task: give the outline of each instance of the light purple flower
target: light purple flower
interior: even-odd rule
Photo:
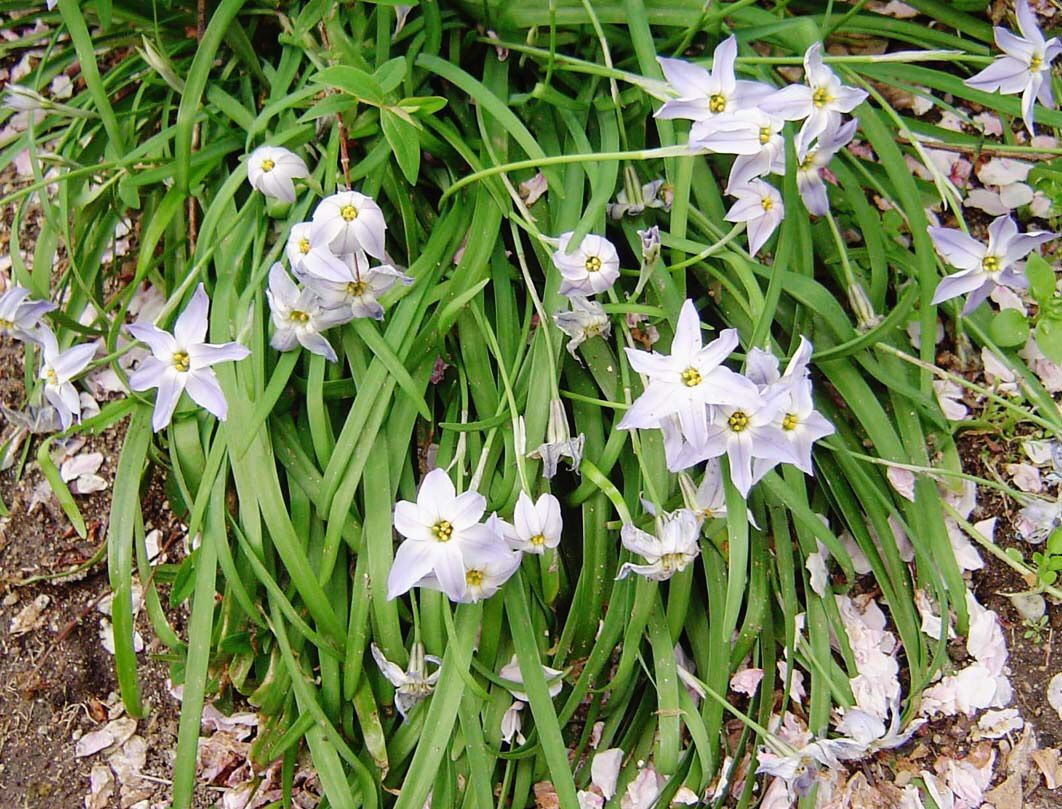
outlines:
[[[750,254],[755,256],[777,228],[784,216],[784,207],[781,195],[776,189],[761,180],[756,179],[743,186],[733,189],[729,193],[738,199],[725,216],[726,221],[746,223]]]
[[[314,212],[312,219],[315,241],[318,237],[335,255],[348,255],[360,250],[380,260],[385,259],[385,235],[387,226],[380,208],[372,198],[353,191],[343,191],[327,197],[320,202]]]
[[[690,131],[689,142],[692,148],[705,149],[715,153],[737,155],[731,170],[727,191],[769,173],[781,175],[785,173],[785,144],[782,136],[783,120],[757,109],[749,109],[725,116],[718,116],[694,123]]]
[[[712,408],[712,421],[702,451],[708,457],[728,456],[731,480],[744,498],[757,479],[753,469],[754,460],[766,461],[772,464],[780,462],[798,464],[800,460],[795,449],[778,424],[778,415],[789,399],[785,390],[772,390],[750,407],[719,406]]]
[[[64,430],[68,429],[76,421],[80,422],[81,414],[80,396],[70,381],[83,371],[91,361],[98,347],[96,342],[77,345],[60,352],[56,338],[49,328],[41,327],[35,332],[42,348],[42,363],[38,377],[44,381],[44,396],[58,413]]]
[[[683,60],[658,57],[658,61],[669,84],[678,97],[668,101],[655,113],[655,117],[666,119],[682,118],[698,121],[714,116],[731,114],[743,109],[753,108],[772,93],[772,87],[758,82],[737,80],[733,71],[737,54],[737,40],[731,35],[717,46],[714,53],[711,72]]]
[[[365,253],[359,250],[347,255],[337,256],[324,248],[314,248],[303,262],[303,284],[319,298],[323,308],[339,312],[341,316],[333,324],[359,318],[383,319],[384,310],[377,300],[396,283],[411,284],[414,280],[390,265],[369,266],[369,260]]]
[[[624,563],[619,570],[617,579],[622,579],[632,572],[654,581],[662,581],[687,568],[700,553],[699,542],[701,519],[690,510],[681,509],[670,514],[663,515],[658,519],[657,536],[641,530],[631,523],[624,524],[621,530],[622,545],[628,550],[645,558],[647,564]]]
[[[434,469],[422,481],[416,502],[401,501],[396,504],[394,512],[394,527],[406,539],[398,548],[388,579],[388,600],[394,599],[417,585],[441,589],[452,601],[464,601],[467,597],[465,554],[468,550],[473,562],[483,556],[493,569],[501,554],[495,551],[499,546],[507,553],[512,554],[491,527],[480,522],[487,504],[483,496],[473,491],[457,494],[454,486],[444,469]]]
[[[298,345],[333,362],[337,360],[335,352],[321,332],[347,320],[348,313],[323,308],[320,299],[309,290],[300,290],[292,281],[279,261],[272,266],[269,276],[269,287],[266,292],[275,329],[270,345],[278,351],[290,351]]]
[[[560,458],[568,458],[568,469],[577,472],[582,459],[585,436],[580,434],[573,438],[570,432],[566,412],[560,399],[551,399],[546,441],[541,444],[534,450],[528,453],[528,457],[541,460],[543,464],[543,476],[551,480],[556,474]]]
[[[1034,134],[1034,101],[1039,100],[1045,107],[1054,108],[1051,86],[1051,64],[1062,50],[1062,45],[1055,36],[1046,41],[1026,0],[1017,0],[1015,10],[1021,37],[1001,27],[994,28],[995,42],[1004,53],[982,71],[965,81],[966,85],[977,90],[1007,94],[1022,94],[1022,117],[1028,131]]]
[[[294,179],[307,177],[309,173],[304,161],[292,152],[282,147],[263,146],[254,150],[248,158],[246,165],[249,183],[266,196],[290,203],[295,200]]]
[[[813,474],[812,449],[815,442],[835,432],[833,425],[814,409],[809,363],[812,352],[812,343],[802,336],[798,347],[781,375],[777,358],[769,352],[754,348],[749,352],[746,362],[746,375],[760,386],[765,398],[778,392],[782,394],[781,404],[776,414],[774,424],[791,444],[795,457],[791,462],[807,474]],[[779,462],[779,458],[758,458],[754,464],[754,479],[758,480]]]
[[[153,355],[143,360],[129,378],[130,388],[135,391],[158,388],[152,421],[153,431],[158,432],[169,424],[182,392],[187,392],[192,400],[224,422],[227,415],[227,403],[211,366],[220,362],[241,360],[250,353],[246,347],[236,342],[213,344],[205,342],[208,326],[209,299],[201,283],[188,305],[178,318],[172,334],[151,325],[137,323],[127,326],[128,331],[151,349]]]
[[[314,246],[314,234],[312,222],[302,222],[291,227],[285,250],[292,272],[296,277],[301,278],[304,272],[304,263]]]
[[[8,288],[0,297],[0,336],[9,336],[22,341],[39,342],[40,338],[37,332],[41,316],[55,309],[56,305],[48,301],[34,301],[29,298],[29,289],[16,285]]]
[[[559,545],[563,526],[560,504],[556,497],[549,493],[544,493],[534,502],[525,492],[521,491],[514,511],[513,522],[499,521],[503,535],[511,548],[527,553],[540,555],[547,549],[553,549]]]
[[[614,245],[604,237],[593,234],[586,235],[580,244],[569,254],[569,245],[573,232],[567,232],[560,235],[558,248],[551,258],[563,277],[559,292],[567,297],[587,297],[611,288],[620,275],[620,265],[618,253]]]
[[[816,42],[809,47],[804,56],[805,77],[806,85],[794,84],[777,91],[759,105],[764,112],[788,120],[805,120],[797,138],[797,144],[806,146],[824,133],[830,125],[839,126],[841,113],[849,113],[868,97],[865,91],[843,85],[834,73],[822,61],[822,43]]]
[[[1038,246],[1056,238],[1055,233],[1036,231],[1022,234],[1010,216],[999,216],[988,226],[989,238],[987,245],[958,230],[940,227],[929,227],[929,233],[937,251],[947,263],[960,270],[940,280],[931,303],[937,304],[968,293],[963,313],[970,313],[985,300],[997,286],[1001,285],[1022,289],[1028,284],[1024,275],[1016,264]]]
[[[822,176],[822,171],[829,163],[837,152],[851,141],[858,123],[853,120],[841,126],[839,120],[835,123],[830,123],[815,143],[808,145],[797,143],[796,150],[798,164],[796,175],[798,190],[807,210],[814,215],[823,216],[830,210],[825,183]]]
[[[687,300],[682,307],[673,338],[670,355],[624,348],[632,368],[649,378],[645,390],[631,406],[618,425],[619,429],[647,428],[656,429],[667,416],[676,415],[686,438],[693,444],[700,445],[707,435],[706,404],[729,404],[748,408],[758,401],[759,395],[755,385],[721,364],[738,345],[738,335],[735,329],[724,330],[717,339],[705,346],[702,341],[699,316],[692,300]]]

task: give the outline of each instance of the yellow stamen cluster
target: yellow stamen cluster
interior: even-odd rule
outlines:
[[[695,387],[702,382],[702,377],[698,370],[694,367],[690,367],[681,372],[681,378],[684,384],[688,387]]]
[[[812,97],[812,102],[815,107],[819,108],[823,108],[833,101],[833,97],[829,93],[827,89],[823,87],[819,87],[814,90]]]
[[[348,204],[341,207],[340,214],[343,220],[350,222],[356,219],[358,215],[358,212],[354,205]]]
[[[275,166],[275,162],[270,159],[264,159],[261,163],[261,170],[265,172],[269,172],[273,170]]]
[[[764,212],[768,212],[772,209],[774,204],[773,199],[769,196],[765,196],[761,198],[761,207]]]
[[[791,431],[795,429],[799,423],[797,415],[793,413],[787,413],[782,420],[782,428],[786,431]]]
[[[473,569],[467,569],[465,578],[467,587],[480,587],[483,583],[484,579],[484,575],[481,570]]]
[[[721,94],[713,94],[709,99],[709,111],[713,113],[721,113],[725,111],[727,104],[727,98]]]
[[[998,272],[1000,268],[1000,262],[998,257],[991,255],[986,255],[982,261],[982,267],[985,272],[992,273]]]
[[[799,165],[799,169],[807,171],[813,168],[814,162],[815,152],[811,152],[801,161]]]
[[[48,383],[54,386],[58,384],[58,378],[56,372],[50,368],[46,368],[45,375]]]
[[[759,141],[762,145],[766,145],[770,141],[771,137],[771,129],[768,127],[761,127],[759,131]]]
[[[538,547],[544,545],[545,541],[544,535],[540,533],[534,535],[529,538],[529,543],[534,546]]]
[[[440,542],[448,542],[452,538],[453,528],[452,524],[446,520],[440,520],[432,526],[430,530],[435,539]]]
[[[602,266],[602,263],[600,258],[596,256],[590,256],[585,260],[584,265],[587,272],[595,273],[601,270]]]
[[[172,356],[172,364],[175,369],[180,372],[186,372],[190,370],[190,358],[187,352],[183,351],[177,351]]]
[[[1033,72],[1040,70],[1043,64],[1043,58],[1039,54],[1035,54],[1030,58],[1029,65],[1029,71]]]
[[[734,432],[741,432],[748,428],[749,422],[749,418],[747,414],[742,411],[736,411],[730,415],[727,423],[730,430]]]
[[[684,555],[679,553],[670,553],[663,555],[660,559],[660,565],[664,572],[679,572],[685,569],[687,563]]]
[[[0,319],[0,332],[13,330],[14,324],[12,321],[4,319]]]
[[[359,280],[349,282],[346,287],[347,294],[351,297],[360,297],[365,293],[367,286],[364,281]]]
[[[288,317],[291,322],[299,325],[306,324],[310,319],[309,315],[305,312],[298,310],[290,310]]]
[[[310,241],[306,238],[301,238],[298,242],[297,246],[300,253],[305,254],[309,254],[311,247]]]

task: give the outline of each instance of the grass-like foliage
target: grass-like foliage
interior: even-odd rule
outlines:
[[[387,2],[209,2],[204,21],[189,4],[59,0],[43,31],[0,45],[0,52],[44,48],[22,86],[39,91],[78,62],[71,98],[22,100],[33,113],[24,132],[0,148],[0,166],[26,149],[35,181],[3,200],[20,203],[11,235],[14,279],[38,299],[62,302],[49,317],[61,348],[97,339],[97,360],[125,378],[139,337],[161,360],[154,377],[139,364],[129,393],[69,429],[90,432],[127,420],[106,541],[118,677],[127,711],[140,713],[130,596],[135,576],[145,586],[146,612],[184,690],[173,805],[190,805],[202,703],[242,695],[269,720],[254,749],[260,763],[284,757],[286,777],[307,748],[330,807],[525,806],[537,781],[551,781],[562,809],[577,809],[593,749],[622,748],[618,796],[647,759],[665,780],[659,806],[685,786],[698,794],[752,752],[793,753],[764,730],[789,704],[795,675],[807,689],[801,711],[813,735],[826,737],[834,709],[857,705],[852,682],[860,673],[835,596],[856,582],[851,550],[859,549],[899,643],[904,718],[911,717],[945,650],[922,634],[914,590],[923,589],[965,632],[968,601],[944,520],[961,473],[952,428],[934,399],[934,341],[912,346],[908,324],[934,335],[939,311],[960,350],[994,344],[986,307],[961,317],[959,302],[931,303],[943,273],[924,210],[936,203],[963,215],[949,178],[918,179],[905,159],[923,160],[925,142],[976,152],[984,141],[890,106],[883,87],[994,107],[1009,122],[1022,103],[962,83],[992,61],[992,28],[962,3],[907,0],[939,25],[882,18],[858,3],[706,3],[702,0]],[[732,154],[690,153],[691,121],[653,113],[674,99],[657,56],[703,62],[733,32],[738,80],[799,86],[805,50],[819,42],[882,42],[888,55],[821,56],[858,107],[823,117],[825,133],[779,123],[774,228],[729,213]],[[772,466],[723,449],[677,464],[657,423],[684,408],[681,385],[632,411],[656,382],[643,349],[675,357],[680,339],[712,339],[737,331],[698,408],[737,435],[747,426],[740,392],[761,397],[752,367],[812,350],[798,381],[824,424],[807,475],[784,446]],[[499,592],[462,590],[442,560],[387,597],[397,544],[395,503],[417,503],[419,485],[435,467],[511,524],[522,493],[557,497],[563,527],[555,543],[539,527],[515,571],[468,573],[468,588],[497,573]],[[391,269],[377,303],[322,332],[327,343],[278,338],[277,302],[303,277],[293,226],[321,218],[320,200],[349,187],[375,202],[387,227],[382,247],[361,232],[362,260]],[[209,295],[208,343],[240,343],[210,358],[223,401],[207,382],[189,382],[171,420],[155,408],[198,357],[143,326],[127,332],[127,306],[146,282],[166,298],[154,323],[165,332]],[[195,547],[179,565],[149,566],[138,499],[153,469],[161,470]],[[993,347],[1017,375],[1042,427],[1056,428],[1060,415],[1038,381],[1011,351]],[[287,192],[260,179],[285,152],[248,156],[263,144],[294,151],[294,202],[272,199],[248,184],[248,167],[271,198]],[[424,517],[438,544],[508,531],[494,520],[469,528]],[[19,220],[32,201],[43,209],[32,262],[18,255]],[[569,243],[588,251],[598,235],[615,245],[578,258],[588,270],[572,315]],[[851,119],[860,148],[816,156],[811,146]],[[103,261],[120,221],[135,220],[135,251],[124,263]],[[751,698],[729,691],[731,674],[751,664],[765,673]],[[912,501],[889,484],[888,466],[916,473]],[[36,373],[42,348],[27,348],[28,393],[52,383]],[[655,558],[634,551],[652,538],[675,540]],[[187,625],[174,629],[166,607],[189,602]],[[762,794],[750,773],[738,803],[752,806]],[[76,502],[58,482],[63,508],[83,532]],[[1038,125],[1062,125],[1060,113],[1037,108]],[[914,558],[905,562],[896,535],[910,537]],[[694,520],[692,535],[668,518]]]

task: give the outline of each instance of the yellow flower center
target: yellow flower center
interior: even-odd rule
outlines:
[[[292,322],[301,325],[307,323],[310,318],[307,313],[299,310],[293,310],[289,312],[288,318]]]
[[[346,287],[347,294],[351,297],[360,297],[365,293],[367,286],[364,281],[359,280],[349,282]]]
[[[721,113],[725,111],[727,104],[727,100],[725,96],[717,93],[709,97],[709,111],[713,113]]]
[[[679,553],[669,553],[664,555],[660,559],[660,566],[666,572],[680,572],[686,568],[686,560],[684,555]]]
[[[696,368],[692,367],[689,367],[681,372],[681,378],[684,384],[688,387],[694,387],[698,385],[702,382],[702,376]]]
[[[774,204],[772,198],[768,196],[761,197],[761,207],[764,212],[768,212],[772,209]]]
[[[538,547],[544,545],[545,541],[545,538],[543,534],[539,533],[534,535],[529,538],[529,543],[534,546]]]
[[[998,272],[1000,268],[1000,262],[998,257],[991,255],[986,255],[982,261],[982,267],[985,272],[992,273]]]
[[[357,218],[358,212],[354,205],[348,204],[341,207],[340,214],[343,219],[348,222],[352,221]]]
[[[446,520],[439,520],[430,529],[432,534],[437,541],[442,542],[448,542],[452,538],[453,528],[450,522]]]
[[[473,588],[481,586],[484,580],[484,575],[481,570],[473,569],[468,569],[466,572],[466,585]]]
[[[811,152],[801,161],[799,165],[799,169],[806,171],[812,169],[814,165],[815,152]]]
[[[744,431],[749,426],[749,417],[742,411],[736,411],[729,416],[727,424],[730,430],[737,433]]]
[[[190,368],[190,358],[187,352],[183,351],[177,351],[172,356],[172,364],[175,369],[180,372],[187,372]]]
[[[58,384],[58,378],[56,372],[50,368],[45,369],[45,374],[48,384],[53,385],[53,386]]]
[[[261,170],[265,172],[269,172],[273,170],[275,166],[275,162],[269,158],[262,160],[261,165]]]
[[[772,133],[770,127],[761,127],[759,131],[759,141],[762,145],[766,145],[770,141]]]
[[[824,107],[833,101],[833,97],[829,93],[827,89],[823,87],[819,87],[814,90],[812,97],[812,102],[815,107],[820,108]]]
[[[12,321],[4,319],[0,319],[0,332],[12,330],[15,324]]]
[[[794,430],[798,425],[798,418],[796,414],[792,413],[787,413],[782,420],[782,426],[783,430],[788,431]]]
[[[1042,56],[1038,54],[1034,54],[1030,59],[1029,64],[1029,70],[1033,72],[1037,71],[1041,68],[1043,64],[1043,60]]]
[[[298,242],[297,246],[300,253],[305,254],[309,254],[311,247],[310,241],[306,238],[301,238]]]
[[[602,266],[602,263],[600,258],[596,256],[590,256],[585,260],[584,265],[587,272],[595,273],[601,270]]]

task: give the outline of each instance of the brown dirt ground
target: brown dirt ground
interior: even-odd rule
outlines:
[[[0,796],[0,805],[14,809],[43,807],[83,807],[92,764],[103,761],[107,753],[81,758],[74,757],[75,738],[104,726],[109,696],[117,689],[112,656],[100,645],[98,603],[109,591],[105,562],[94,566],[77,581],[46,581],[23,585],[26,579],[70,569],[88,559],[105,539],[111,490],[75,498],[89,528],[87,539],[78,538],[53,499],[26,517],[27,506],[43,477],[33,468],[16,480],[11,470],[0,474],[0,496],[12,515],[0,524]],[[167,664],[151,657],[157,649],[143,613],[137,626],[148,647],[139,656],[142,697],[148,713],[136,729],[149,746],[145,773],[154,780],[140,782],[138,790],[153,803],[169,799],[169,779],[176,742],[179,705],[168,692]],[[18,405],[21,350],[5,343],[0,346],[0,400],[9,405]],[[111,484],[124,434],[123,423],[88,441],[82,451],[99,451],[106,457],[99,474]],[[174,524],[160,486],[154,481],[142,502],[146,523],[169,534]],[[50,599],[40,627],[19,637],[11,636],[11,618],[42,594]],[[210,807],[219,795],[202,787],[196,805]],[[180,631],[181,613],[169,616]],[[110,805],[121,806],[117,793]]]

